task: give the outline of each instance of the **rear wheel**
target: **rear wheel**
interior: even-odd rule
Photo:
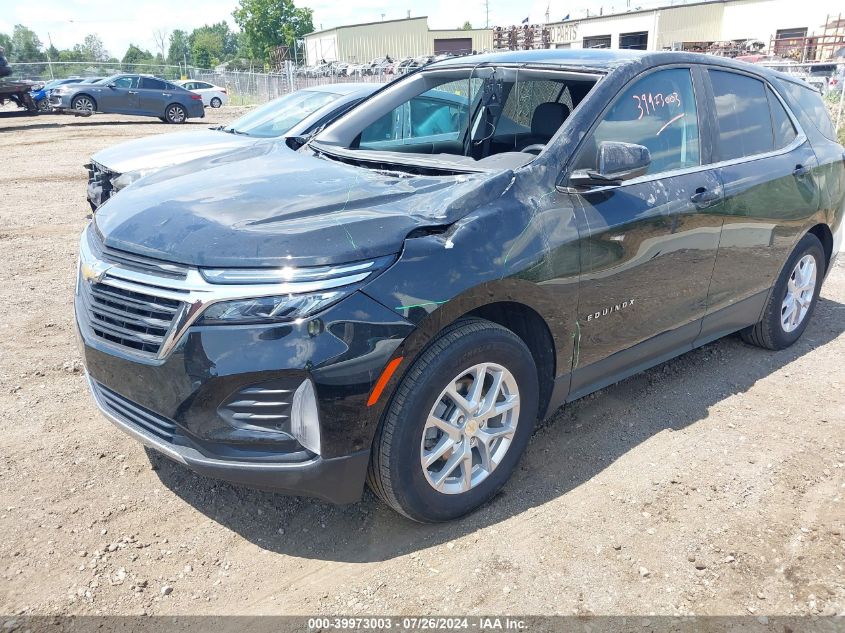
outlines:
[[[825,267],[825,260],[823,248],[818,238],[811,234],[807,234],[799,242],[789,258],[773,288],[763,313],[762,319],[756,324],[742,331],[741,336],[745,342],[768,349],[779,350],[790,346],[798,340],[805,330],[817,302]]]
[[[434,522],[454,519],[474,510],[492,497],[508,480],[532,434],[538,411],[538,379],[533,357],[522,340],[504,327],[479,319],[467,319],[452,325],[414,362],[397,388],[375,439],[368,479],[371,488],[389,505],[409,518],[423,522]]]
[[[220,108],[222,105],[222,101],[221,99],[217,97],[213,97],[210,102],[210,106],[213,108]]]
[[[175,124],[181,124],[185,122],[187,118],[187,113],[184,107],[177,103],[167,105],[165,112],[165,118],[168,123]]]
[[[92,112],[96,111],[96,103],[89,95],[79,95],[74,97],[71,103],[71,109],[86,112]]]

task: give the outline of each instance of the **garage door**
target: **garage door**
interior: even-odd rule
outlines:
[[[472,53],[472,38],[444,38],[442,39],[434,38],[434,51],[435,55],[446,53],[463,54]]]

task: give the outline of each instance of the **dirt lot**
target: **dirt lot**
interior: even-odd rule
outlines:
[[[368,494],[361,504],[343,507],[255,492],[198,477],[176,464],[153,457],[100,416],[87,393],[76,346],[71,303],[78,236],[88,219],[83,162],[96,150],[130,138],[175,130],[155,120],[113,116],[20,118],[0,111],[0,147],[5,163],[0,189],[0,532],[0,613],[250,614],[421,614],[495,613],[532,614],[845,614],[845,261],[830,274],[813,320],[802,341],[787,351],[772,353],[745,346],[736,337],[722,340],[573,404],[535,433],[520,470],[495,501],[468,518],[448,525],[421,526],[400,518]],[[187,129],[229,120],[238,112],[223,108]]]

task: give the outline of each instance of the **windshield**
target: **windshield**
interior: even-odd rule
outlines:
[[[251,136],[267,138],[278,137],[286,133],[295,125],[324,106],[336,100],[340,95],[326,92],[301,90],[287,95],[255,109],[246,115],[236,120],[223,129],[227,131]]]
[[[468,166],[497,154],[512,153],[529,154],[528,160],[542,150],[597,81],[596,75],[558,70],[501,65],[497,66],[434,67],[408,76],[378,94],[368,102],[368,107],[354,110],[316,137],[313,146],[319,151],[340,153],[353,160],[375,160],[374,153],[379,153],[378,160],[404,165],[422,159],[422,155],[436,155],[439,162]],[[521,157],[512,157],[515,164]]]

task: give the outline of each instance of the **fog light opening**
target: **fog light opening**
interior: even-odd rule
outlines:
[[[293,397],[291,413],[291,427],[292,433],[302,446],[319,455],[321,451],[319,418],[315,391],[311,380],[306,379],[297,389]]]

